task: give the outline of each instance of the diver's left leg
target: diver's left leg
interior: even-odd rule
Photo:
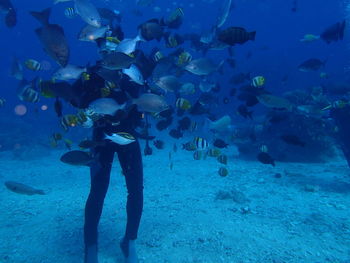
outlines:
[[[143,205],[143,171],[141,150],[138,142],[137,141],[128,145],[122,146],[118,146],[117,153],[125,178],[128,192],[127,203],[127,222],[125,236],[120,244],[127,263],[138,263],[135,246],[135,240],[136,240],[142,213]]]

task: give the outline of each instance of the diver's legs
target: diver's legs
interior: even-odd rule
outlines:
[[[96,158],[95,163],[91,166],[90,170],[91,180],[91,186],[89,195],[86,203],[85,210],[84,238],[85,246],[85,263],[97,263],[97,248],[98,226],[103,207],[104,199],[107,192],[108,187],[110,179],[110,175],[114,153],[114,150],[110,147],[106,146],[104,147],[97,147],[94,152]]]
[[[136,249],[135,251],[134,241],[137,237],[138,230],[142,213],[143,205],[143,174],[142,157],[140,147],[138,141],[124,146],[118,146],[117,149],[118,157],[125,177],[128,193],[126,210],[127,208],[127,221],[125,235],[121,243],[121,247],[127,262],[137,262]]]

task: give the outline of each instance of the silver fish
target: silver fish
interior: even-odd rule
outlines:
[[[222,1],[224,2],[222,6],[218,17],[217,18],[217,24],[216,22],[217,27],[221,27],[226,21],[228,17],[229,13],[231,9],[232,0],[226,0]]]
[[[172,75],[167,75],[159,78],[155,83],[155,85],[166,92],[168,91],[172,92],[176,91],[181,87],[181,83],[178,78]]]
[[[10,191],[20,194],[31,195],[39,194],[40,195],[45,195],[44,191],[42,190],[36,189],[27,185],[20,183],[12,181],[7,181],[6,180],[5,185]]]
[[[101,18],[99,13],[96,7],[88,0],[75,0],[75,7],[76,13],[88,24],[97,27],[101,27]]]
[[[129,76],[132,81],[140,85],[144,85],[145,81],[142,74],[136,65],[132,64],[129,69],[124,69],[122,70],[123,74]]]
[[[69,64],[66,67],[62,68],[61,68],[54,73],[52,77],[55,80],[74,80],[79,78],[83,72],[86,72],[86,68],[84,68],[77,66]]]
[[[87,24],[89,25],[84,26],[80,32],[78,38],[81,41],[85,41],[92,42],[98,39],[98,38],[102,38],[105,37],[106,33],[109,29],[109,26],[105,26],[97,27]]]
[[[185,67],[185,69],[193,74],[202,76],[211,74],[212,73],[216,71],[221,67],[224,62],[223,60],[220,64],[216,64],[211,60],[207,58],[200,58],[198,59],[193,60],[190,62]]]
[[[133,104],[137,105],[139,110],[142,111],[146,112],[155,113],[161,112],[168,108],[170,108],[169,107],[164,98],[164,97],[154,94],[150,93],[144,93],[146,94],[142,94],[139,98],[133,100]]]
[[[106,115],[110,115],[112,116],[119,110],[123,109],[125,105],[125,104],[119,105],[114,99],[110,98],[100,98],[90,103],[88,110],[89,110],[96,114]]]
[[[138,42],[142,40],[142,39],[139,35],[132,39],[125,39],[120,42],[116,47],[114,51],[123,53],[128,55],[132,53],[136,50],[136,46]]]

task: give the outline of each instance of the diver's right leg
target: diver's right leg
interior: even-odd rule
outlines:
[[[91,180],[91,186],[89,195],[86,203],[85,210],[84,238],[85,246],[85,263],[98,263],[97,251],[98,225],[102,211],[105,195],[106,195],[110,179],[110,174],[113,160],[114,152],[113,148],[106,146],[103,147],[98,147],[94,150],[94,154],[96,158],[95,163],[91,166],[90,170]]]

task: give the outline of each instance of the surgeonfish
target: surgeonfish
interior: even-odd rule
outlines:
[[[110,135],[106,134],[105,135],[105,139],[111,140],[113,142],[120,145],[127,145],[133,142],[135,142],[136,139],[131,134],[124,132],[118,132]]]
[[[3,184],[5,184],[6,188],[13,192],[20,194],[29,195],[34,195],[36,194],[41,195],[45,195],[44,191],[42,190],[36,189],[30,186],[20,183],[12,181],[7,181]]]
[[[88,24],[97,28],[101,27],[101,18],[95,6],[88,0],[75,0],[75,8],[76,12],[82,19],[84,21]]]

